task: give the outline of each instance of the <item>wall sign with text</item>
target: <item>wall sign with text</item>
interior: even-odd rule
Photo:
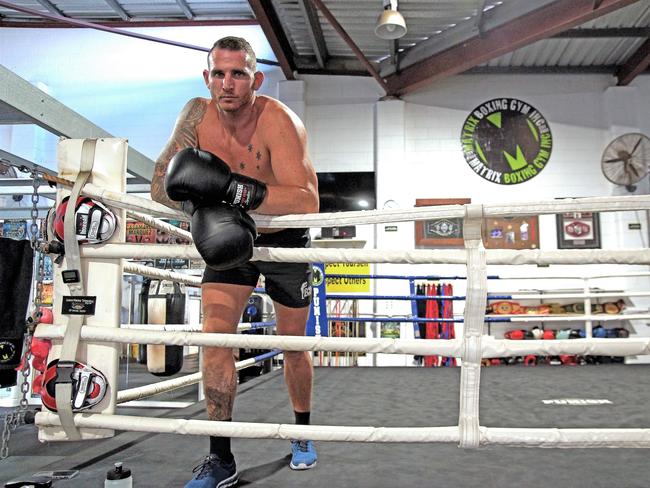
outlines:
[[[548,122],[538,110],[526,102],[512,98],[501,98],[488,101],[475,108],[464,122],[461,134],[461,144],[465,159],[474,172],[488,181],[503,185],[512,185],[526,182],[538,175],[545,167],[549,160],[552,148],[552,137]]]
[[[370,292],[370,279],[366,277],[357,277],[354,275],[362,276],[366,276],[370,275],[370,263],[327,263],[324,268],[326,277],[326,289],[327,293],[336,293],[341,292],[356,293]],[[345,277],[331,277],[327,275],[348,275]]]

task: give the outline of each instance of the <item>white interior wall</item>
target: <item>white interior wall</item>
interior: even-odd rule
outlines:
[[[400,100],[377,101],[376,84],[373,80],[317,77],[306,77],[307,125],[313,142],[310,153],[318,171],[366,171],[368,160],[374,159],[377,181],[377,208],[393,203],[402,208],[414,207],[416,198],[471,198],[473,203],[483,204],[543,200],[566,197],[580,197],[628,194],[626,190],[609,183],[600,172],[600,159],[603,149],[613,137],[629,131],[649,132],[650,124],[646,115],[650,106],[650,77],[642,77],[631,87],[614,87],[612,78],[605,76],[474,76],[464,75],[445,80]],[[553,152],[547,167],[536,177],[523,184],[509,186],[490,183],[476,175],[464,160],[460,144],[461,127],[468,113],[483,102],[498,97],[520,98],[540,110],[549,122],[553,136]],[[490,291],[503,292],[524,289],[581,289],[586,282],[579,279],[557,281],[543,276],[578,276],[649,270],[647,266],[581,265],[540,268],[535,266],[491,266],[488,274],[506,277],[539,275],[539,280],[489,280]],[[601,213],[601,241],[603,249],[648,247],[646,212]],[[465,276],[464,266],[376,265],[376,274]],[[386,232],[383,225],[376,228],[376,242],[379,249],[414,249],[414,224],[399,223],[397,232]],[[648,278],[592,280],[591,286],[613,290],[650,289]],[[557,248],[554,216],[540,216],[540,249]],[[407,281],[377,281],[376,294],[408,294]],[[409,302],[387,302],[377,304],[379,313],[390,315],[411,313]],[[638,335],[650,335],[643,321],[632,324]],[[517,328],[514,324],[492,325],[492,334],[501,335],[506,327]],[[648,179],[638,184],[637,194],[648,194]],[[455,294],[464,294],[465,282],[454,281]],[[648,307],[647,300],[636,298],[633,303],[642,309]],[[402,328],[403,337],[409,337],[413,327],[406,323]],[[642,230],[628,230],[628,223],[641,223]],[[393,358],[392,362],[408,364],[409,358]],[[462,302],[455,302],[455,312],[462,313]],[[558,324],[554,328],[575,327],[579,324]],[[374,137],[371,144],[367,136],[372,133]]]

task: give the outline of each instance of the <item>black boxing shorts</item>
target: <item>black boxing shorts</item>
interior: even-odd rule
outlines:
[[[289,263],[250,261],[242,265],[231,269],[218,271],[206,266],[201,283],[222,283],[244,285],[253,287],[257,285],[260,273],[265,277],[265,286],[266,292],[272,300],[290,308],[302,308],[308,306],[311,301],[311,282],[312,268],[311,263]],[[260,234],[254,243],[255,247],[308,248],[311,243],[309,229],[286,229],[272,233]]]

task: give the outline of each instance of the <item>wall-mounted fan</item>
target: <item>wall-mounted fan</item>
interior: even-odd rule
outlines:
[[[604,150],[601,160],[601,168],[604,175],[609,181],[615,184],[624,186],[628,191],[632,192],[636,190],[635,184],[645,177],[648,172],[650,164],[650,138],[640,133],[627,133],[613,139]]]

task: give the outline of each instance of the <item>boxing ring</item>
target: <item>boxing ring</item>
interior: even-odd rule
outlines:
[[[650,429],[637,427],[613,428],[578,428],[494,426],[482,425],[480,420],[481,362],[483,358],[518,356],[529,354],[550,355],[564,354],[629,356],[650,354],[650,338],[525,341],[500,340],[484,335],[488,265],[559,264],[650,264],[650,249],[526,251],[484,250],[481,238],[481,222],[486,217],[553,214],[563,212],[598,212],[650,209],[650,196],[572,199],[504,205],[469,205],[398,210],[276,217],[256,216],[257,226],[270,228],[369,224],[438,218],[463,218],[465,250],[417,250],[301,249],[255,248],[253,259],[278,262],[360,262],[426,264],[452,263],[465,265],[468,272],[462,338],[445,340],[272,336],[210,334],[179,330],[120,329],[116,300],[102,300],[101,289],[109,294],[125,269],[175,278],[174,273],[144,270],[123,260],[166,258],[201,259],[193,245],[167,245],[118,243],[124,240],[123,229],[108,244],[79,247],[89,294],[97,292],[97,311],[79,327],[79,342],[87,345],[79,354],[83,361],[94,364],[106,375],[110,387],[108,396],[96,407],[77,413],[42,411],[35,416],[40,440],[96,439],[113,436],[114,431],[125,431],[264,439],[302,439],[335,442],[402,443],[449,443],[465,448],[493,445],[564,448],[577,447],[650,448]],[[114,414],[115,406],[121,400],[145,396],[116,391],[117,363],[117,345],[128,343],[256,348],[298,351],[320,351],[453,356],[461,361],[456,422],[441,426],[393,427],[319,425],[302,426],[282,423],[244,422],[215,422],[182,418],[166,419]],[[122,211],[117,215],[122,222],[128,209],[131,217],[148,219],[149,224],[163,226],[167,224],[139,215],[145,212],[160,217],[184,218],[180,214],[158,204],[121,193],[124,175],[115,175],[115,167],[125,159],[125,142],[116,140],[98,140],[98,151],[105,149],[90,179],[80,192]],[[78,169],[82,141],[70,140],[61,142],[60,175],[72,180]],[[53,355],[66,336],[66,318],[55,310],[54,325],[38,325],[34,336],[54,341]],[[58,269],[55,273],[55,296],[65,294],[66,288]],[[95,283],[93,276],[103,276],[103,284]],[[60,188],[58,200],[64,195]]]

